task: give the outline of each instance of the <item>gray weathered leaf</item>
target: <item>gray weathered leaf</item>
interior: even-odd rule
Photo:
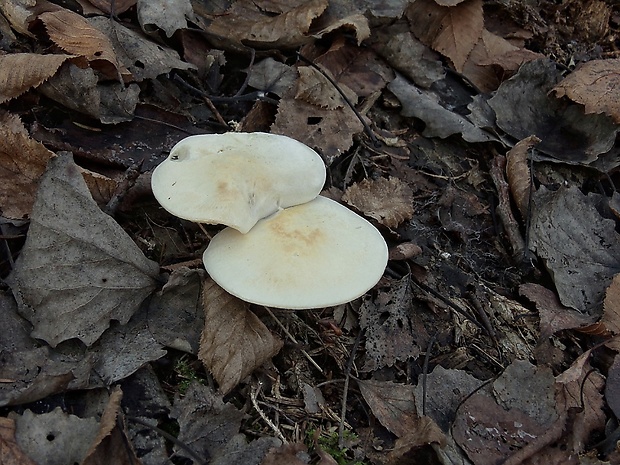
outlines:
[[[133,241],[111,217],[103,213],[92,198],[78,169],[69,155],[62,155],[52,160],[46,173],[42,179],[33,210],[32,220],[28,236],[11,278],[13,291],[17,298],[20,313],[34,325],[32,337],[43,339],[53,347],[66,339],[77,338],[91,346],[108,327],[111,319],[126,324],[140,304],[153,290],[159,269],[158,264],[147,259]]]

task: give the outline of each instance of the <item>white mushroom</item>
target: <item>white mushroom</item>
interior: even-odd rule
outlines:
[[[258,222],[247,235],[227,227],[213,238],[203,256],[205,267],[213,279],[228,292],[248,302],[272,307],[293,309],[316,308],[336,305],[350,301],[362,295],[375,285],[381,277],[387,264],[388,254],[387,246],[379,231],[366,220],[335,201],[320,196],[309,202],[282,210]]]
[[[173,147],[167,159],[154,170],[151,181],[153,194],[165,210],[179,217],[196,222],[226,225],[246,234],[257,222],[281,209],[310,201],[319,194],[325,182],[326,172],[324,163],[315,151],[303,144],[286,136],[263,133],[232,133],[191,136],[184,139]]]

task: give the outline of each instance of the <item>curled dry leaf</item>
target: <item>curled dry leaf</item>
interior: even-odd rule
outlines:
[[[254,2],[236,1],[225,14],[217,16],[207,29],[209,33],[224,37],[237,43],[241,42],[254,47],[287,48],[294,48],[313,39],[307,34],[313,20],[319,16],[328,6],[328,0],[315,0],[305,1],[299,0],[292,2],[259,0]]]
[[[408,7],[406,15],[411,24],[411,30],[420,40],[451,60],[458,72],[462,72],[466,60],[481,36],[484,24],[482,5],[482,0],[466,0],[454,6],[442,6],[431,0],[417,0]]]
[[[275,337],[256,315],[249,310],[247,303],[227,293],[213,281],[209,279],[203,284],[203,303],[205,315],[205,326],[202,334],[198,356],[213,375],[217,381],[221,392],[225,394],[229,392],[240,382],[266,361],[279,352],[283,342]]]
[[[580,66],[552,89],[558,97],[566,96],[575,102],[585,105],[585,113],[604,113],[612,117],[616,123],[620,124],[620,59],[609,59],[605,60],[592,60]]]
[[[506,155],[506,175],[512,196],[515,202],[523,220],[527,218],[530,200],[530,190],[532,185],[530,168],[528,162],[528,151],[541,140],[535,136],[530,136],[518,142]]]
[[[407,184],[396,177],[392,177],[375,180],[366,179],[347,188],[341,199],[365,215],[374,219],[388,228],[395,228],[404,221],[411,219],[413,215],[413,191]]]
[[[33,87],[37,87],[56,73],[62,64],[74,56],[61,54],[51,55],[44,55],[32,53],[13,53],[15,54],[0,55],[0,103],[3,103],[24,93]]]
[[[110,79],[119,78],[121,71],[129,78],[129,73],[124,67],[121,69],[112,44],[108,37],[103,32],[92,26],[83,16],[68,10],[41,13],[38,17],[44,24],[51,40],[66,52],[74,55],[86,57],[91,64]]]
[[[18,219],[30,215],[39,181],[46,168],[48,160],[53,157],[54,153],[50,151],[40,143],[30,138],[19,117],[6,113],[0,112],[0,211],[4,217]]]

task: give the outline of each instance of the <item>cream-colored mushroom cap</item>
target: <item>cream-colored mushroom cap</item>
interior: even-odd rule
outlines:
[[[212,239],[203,256],[206,269],[216,283],[230,293],[248,302],[272,307],[294,309],[317,308],[336,305],[350,301],[362,295],[375,285],[381,277],[387,264],[388,254],[387,246],[379,231],[366,220],[335,201],[320,196],[309,202],[282,210],[256,224],[248,234],[241,234],[236,230],[227,227]]]
[[[185,138],[173,147],[167,159],[157,166],[152,175],[152,188],[154,196],[163,208],[178,217],[197,222],[226,225],[246,233],[260,220],[283,208],[308,202],[319,194],[325,181],[326,171],[323,161],[316,152],[302,143],[285,136],[265,133],[232,133],[200,135]]]

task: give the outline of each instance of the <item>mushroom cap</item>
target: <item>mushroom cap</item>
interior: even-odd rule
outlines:
[[[375,285],[383,274],[388,260],[388,250],[384,239],[376,228],[363,218],[337,202],[324,197],[320,196],[309,202],[282,210],[258,222],[247,235],[241,234],[236,229],[227,228],[220,232],[212,239],[203,256],[206,269],[216,283],[230,293],[248,302],[277,308],[298,309],[326,307],[348,302],[362,295]]]
[[[249,231],[257,221],[274,213],[280,209],[307,202],[315,198],[320,192],[325,182],[326,170],[323,161],[316,152],[302,143],[286,136],[264,133],[232,133],[191,136],[182,140],[173,147],[168,157],[153,171],[151,183],[154,196],[163,208],[178,217],[197,222],[226,225],[245,233]]]

